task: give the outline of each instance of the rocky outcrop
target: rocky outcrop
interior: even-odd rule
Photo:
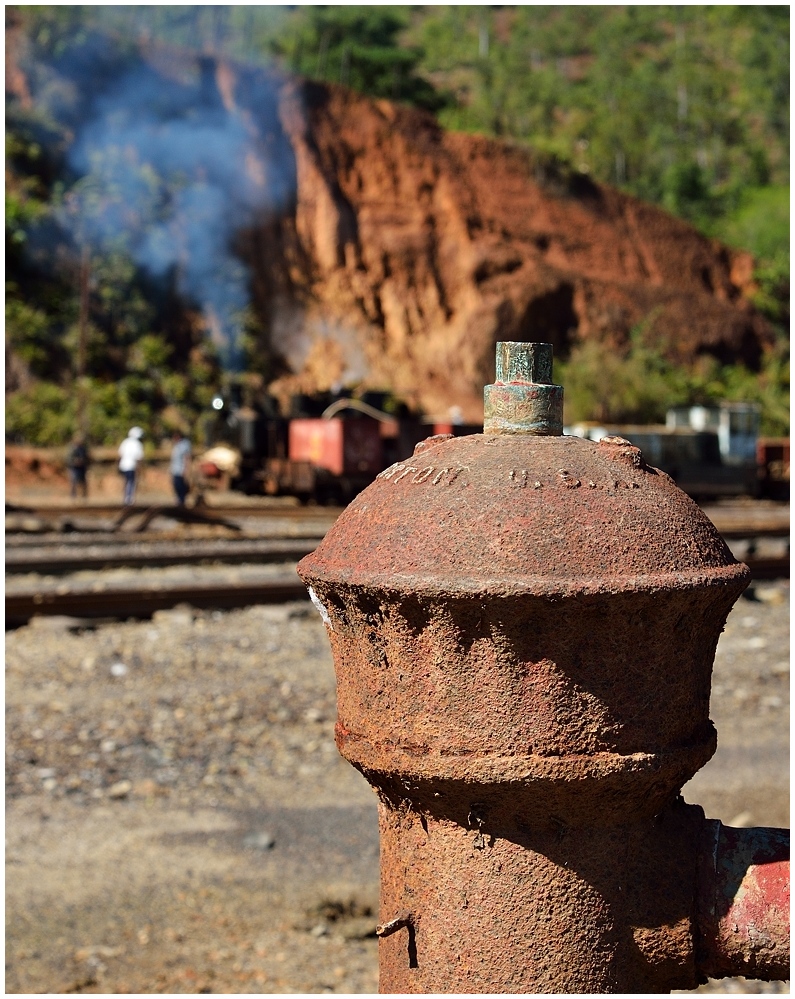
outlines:
[[[295,157],[296,199],[274,227],[282,252],[250,260],[272,297],[267,303],[274,348],[284,354],[296,374],[281,379],[276,389],[308,391],[351,379],[391,390],[437,415],[456,404],[471,421],[482,417],[482,385],[493,378],[493,343],[500,339],[551,341],[563,357],[575,342],[591,338],[619,347],[639,322],[670,358],[686,363],[702,353],[755,366],[773,334],[748,299],[753,290],[751,257],[706,239],[681,220],[618,191],[544,164],[529,151],[475,136],[445,133],[429,114],[383,101],[371,101],[341,88],[291,82],[279,94],[279,118]]]

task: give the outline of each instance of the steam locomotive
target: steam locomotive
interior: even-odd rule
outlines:
[[[426,422],[386,393],[368,392],[357,398],[342,394],[293,395],[288,417],[281,415],[275,400],[267,397],[256,405],[241,404],[239,395],[233,391],[213,400],[215,412],[203,430],[207,448],[196,460],[201,485],[236,489],[249,494],[292,495],[301,501],[343,506],[372,481],[379,472],[395,462],[409,457],[419,441],[438,433],[479,433],[483,427],[454,422]]]
[[[204,487],[214,484],[252,494],[293,495],[303,502],[344,505],[392,463],[409,458],[418,442],[434,434],[451,433],[457,435],[482,432],[482,427],[451,420],[426,422],[384,393],[370,392],[358,398],[332,394],[293,397],[289,416],[280,415],[275,399],[254,406],[242,404],[234,394],[216,397],[214,418],[204,433],[209,446],[197,463]],[[689,407],[669,410],[665,425],[576,424],[563,432],[597,441],[608,434],[625,437],[641,449],[648,463],[670,474],[681,488],[698,500],[743,496],[789,500],[789,438],[759,438],[759,408],[752,403],[726,403],[713,407]]]

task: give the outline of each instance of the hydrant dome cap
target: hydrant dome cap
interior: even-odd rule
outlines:
[[[639,450],[619,437],[597,444],[572,436],[545,437],[499,434],[445,439],[417,449],[413,458],[389,467],[348,506],[315,552],[301,561],[298,572],[307,581],[320,580],[409,592],[510,593],[556,594],[729,584],[739,592],[748,584],[749,569],[736,561],[707,516],[666,474],[645,464]]]

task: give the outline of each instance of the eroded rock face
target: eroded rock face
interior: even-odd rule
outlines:
[[[573,343],[590,337],[618,346],[636,323],[649,319],[655,336],[671,358],[686,362],[703,352],[755,365],[772,332],[750,303],[752,260],[748,254],[728,249],[699,235],[692,227],[657,208],[582,177],[550,177],[527,151],[476,136],[445,133],[428,114],[332,87],[293,82],[280,89],[278,115],[295,156],[296,198],[288,213],[273,224],[269,246],[278,241],[282,252],[250,259],[268,290],[274,347],[284,354],[297,374],[281,379],[275,389],[311,391],[348,379],[391,390],[435,415],[459,405],[467,421],[482,419],[482,385],[493,378],[494,343],[499,340],[549,340],[563,356]]]

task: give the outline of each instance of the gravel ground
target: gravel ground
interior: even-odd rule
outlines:
[[[377,911],[378,841],[374,795],[360,776],[338,756],[333,742],[334,676],[323,624],[308,603],[220,613],[179,609],[157,612],[151,621],[118,623],[76,630],[72,620],[40,618],[7,635],[6,991],[12,993],[373,993],[377,987],[377,946],[373,934]],[[719,731],[719,753],[683,791],[687,800],[702,803],[710,815],[734,825],[788,825],[788,656],[789,585],[759,584],[732,612],[717,655],[712,715]],[[702,987],[711,992],[788,992],[788,986],[735,979]]]

